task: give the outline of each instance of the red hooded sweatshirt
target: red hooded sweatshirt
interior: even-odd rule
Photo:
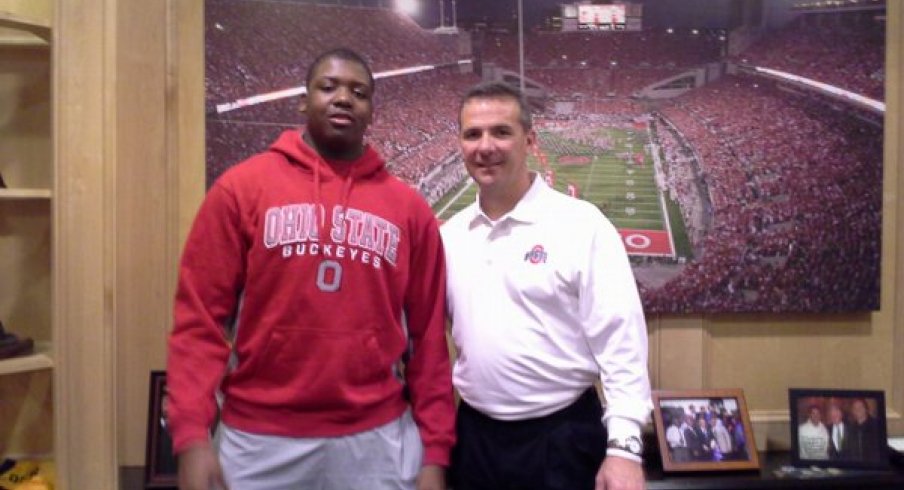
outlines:
[[[227,425],[246,432],[294,437],[332,437],[369,430],[399,417],[410,403],[425,449],[424,464],[447,465],[454,438],[454,408],[444,321],[445,279],[444,256],[435,217],[426,203],[414,190],[388,173],[379,155],[368,146],[356,162],[335,165],[325,161],[303,141],[299,130],[285,131],[269,149],[227,170],[208,191],[185,245],[175,302],[175,325],[169,339],[168,367],[169,419],[175,452],[206,442],[216,414],[215,393],[219,387],[224,396],[221,418]],[[403,380],[399,365],[406,354]],[[335,172],[344,167],[349,175]]]

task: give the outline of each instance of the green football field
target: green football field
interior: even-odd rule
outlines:
[[[529,156],[529,166],[544,176],[551,172],[554,177],[554,188],[566,194],[570,185],[576,186],[579,197],[595,204],[619,230],[630,256],[645,256],[692,257],[693,253],[684,225],[679,207],[665,195],[661,195],[655,183],[654,159],[650,153],[650,137],[646,129],[623,125],[618,127],[607,126],[595,128],[576,126],[555,130],[539,129],[539,156]],[[467,178],[463,183],[449,192],[432,207],[441,221],[445,220],[475,201],[477,189]],[[545,168],[540,162],[544,156],[547,163]]]
[[[539,131],[540,150],[546,154],[549,166],[555,175],[555,189],[565,193],[569,184],[574,184],[578,189],[579,197],[597,205],[619,229],[666,230],[659,194],[654,181],[653,161],[648,149],[649,140],[645,131],[610,128],[600,128],[599,136],[612,142],[612,147],[606,150],[564,139],[551,132]],[[440,219],[445,220],[474,201],[477,187],[467,182],[450,192],[433,207]],[[533,169],[540,170],[539,160],[531,155],[529,164]],[[643,155],[642,163],[635,161],[634,155]],[[569,163],[576,159],[586,161],[579,163]]]

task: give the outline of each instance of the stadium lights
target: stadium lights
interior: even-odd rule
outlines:
[[[699,34],[699,30],[697,29],[692,29],[691,33],[694,35],[698,35]]]
[[[666,31],[669,35],[670,34],[674,33],[674,29],[670,27],[669,28],[668,27]]]
[[[396,0],[396,9],[402,13],[410,16],[414,16],[418,13],[419,9],[419,2],[416,0]]]

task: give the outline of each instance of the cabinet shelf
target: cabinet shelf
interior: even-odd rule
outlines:
[[[0,200],[17,200],[40,199],[49,199],[52,197],[52,193],[50,189],[35,189],[23,188],[19,189],[13,188],[7,188],[5,189],[0,189]]]
[[[34,353],[29,355],[0,360],[0,375],[5,375],[30,372],[48,369],[52,369],[54,365],[53,359],[50,354],[50,344],[41,342],[36,343]]]
[[[0,10],[0,28],[4,28],[27,32],[35,36],[38,39],[16,36],[4,36],[0,35],[0,45],[43,45],[51,43],[52,29],[48,21],[28,17],[6,11]]]

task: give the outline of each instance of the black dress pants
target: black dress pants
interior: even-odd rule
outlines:
[[[593,490],[596,475],[605,455],[607,436],[601,420],[602,409],[596,392],[592,387],[571,405],[555,413],[539,418],[517,421],[500,421],[484,415],[462,401],[459,406],[457,421],[457,445],[453,448],[450,472],[450,482],[453,490]]]

